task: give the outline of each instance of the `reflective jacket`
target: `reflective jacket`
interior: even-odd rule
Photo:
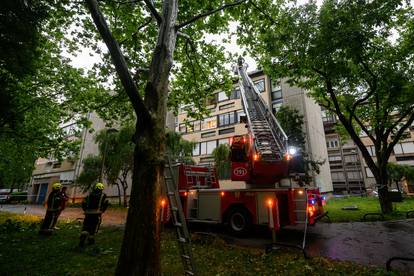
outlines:
[[[86,197],[82,203],[82,209],[84,210],[85,214],[101,214],[101,213],[105,212],[109,204],[106,194],[99,190],[94,190]]]
[[[61,195],[59,190],[53,190],[49,195],[47,201],[47,210],[50,211],[56,211],[60,210],[61,206],[61,202],[62,200]]]

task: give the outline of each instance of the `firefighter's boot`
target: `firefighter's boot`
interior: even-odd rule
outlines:
[[[94,236],[90,235],[88,238],[88,245],[94,245],[95,244],[95,240]]]
[[[88,232],[86,231],[82,231],[80,238],[79,248],[80,246],[80,248],[84,248],[85,246],[85,242],[88,236]]]

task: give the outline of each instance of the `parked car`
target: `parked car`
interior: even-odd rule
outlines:
[[[8,189],[0,189],[0,203],[9,203],[10,201],[10,190]]]

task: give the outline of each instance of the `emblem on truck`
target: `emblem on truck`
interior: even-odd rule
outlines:
[[[245,176],[247,174],[247,170],[245,168],[241,167],[238,167],[233,170],[234,175],[239,176]]]

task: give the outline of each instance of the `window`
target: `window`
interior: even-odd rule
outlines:
[[[216,140],[211,141],[207,142],[206,141],[207,154],[211,154],[215,148],[216,148],[217,144]]]
[[[358,160],[356,155],[346,155],[348,156],[344,156],[344,161],[347,163],[356,163]]]
[[[273,114],[276,114],[279,110],[283,103],[283,101],[276,101],[278,102],[273,102],[272,105],[272,110]]]
[[[341,161],[342,160],[341,156],[329,156],[328,158],[331,163],[331,161],[334,162]]]
[[[200,155],[204,155],[207,154],[207,143],[205,142],[201,142],[200,145]]]
[[[351,172],[347,172],[348,179],[352,180],[356,180],[361,179],[361,175],[359,171],[349,171]]]
[[[371,178],[375,177],[374,176],[371,170],[367,167],[365,168],[367,177]]]
[[[206,132],[201,134],[201,138],[205,138],[214,136],[216,135],[216,131],[209,131],[211,132]]]
[[[279,91],[275,91],[271,93],[271,99],[274,100],[281,99],[282,97],[282,92],[280,89]]]
[[[246,115],[243,110],[239,110],[236,112],[237,116],[237,122],[241,123],[240,117],[242,116],[246,116]]]
[[[182,133],[186,133],[186,125],[182,123],[182,124],[179,125],[179,132]]]
[[[194,121],[193,123],[193,127],[194,131],[200,131],[201,129],[201,121]]]
[[[219,139],[218,141],[218,145],[225,144],[229,144],[229,138],[225,138],[223,139]]]
[[[228,125],[236,123],[236,121],[235,112],[228,112],[230,113],[226,113],[218,115],[218,125],[219,127]]]
[[[332,180],[343,180],[345,179],[344,174],[343,172],[334,172],[332,173],[331,174]]]
[[[339,147],[339,141],[336,139],[332,140],[330,140],[325,143],[327,143],[327,147],[330,148],[335,148]]]
[[[219,130],[219,135],[230,133],[233,133],[235,130],[235,128],[233,127],[229,128]]]
[[[280,82],[276,80],[272,80],[271,83],[271,89],[272,93],[274,91],[278,91],[282,89],[281,86]]]
[[[217,103],[216,94],[208,96],[206,100],[206,104],[207,106],[210,105],[215,105]]]
[[[232,103],[221,105],[219,106],[219,110],[223,110],[233,108],[235,104],[234,103],[233,101]]]
[[[215,128],[217,127],[217,118],[215,117],[209,117],[211,118],[207,118],[203,120],[202,129],[203,130]]]
[[[200,155],[200,143],[195,143],[193,149],[193,156],[197,156]]]
[[[263,79],[257,81],[255,81],[254,84],[256,88],[258,91],[259,92],[261,93],[265,91],[265,80]]]
[[[240,99],[240,90],[239,88],[236,88],[231,92],[230,99]]]
[[[406,153],[414,153],[414,142],[408,142],[404,143],[401,143],[403,152]]]
[[[229,99],[229,98],[226,93],[227,92],[222,92],[224,91],[217,93],[218,102],[224,101]]]
[[[370,155],[375,157],[376,156],[375,147],[373,146],[368,146],[366,147]]]

